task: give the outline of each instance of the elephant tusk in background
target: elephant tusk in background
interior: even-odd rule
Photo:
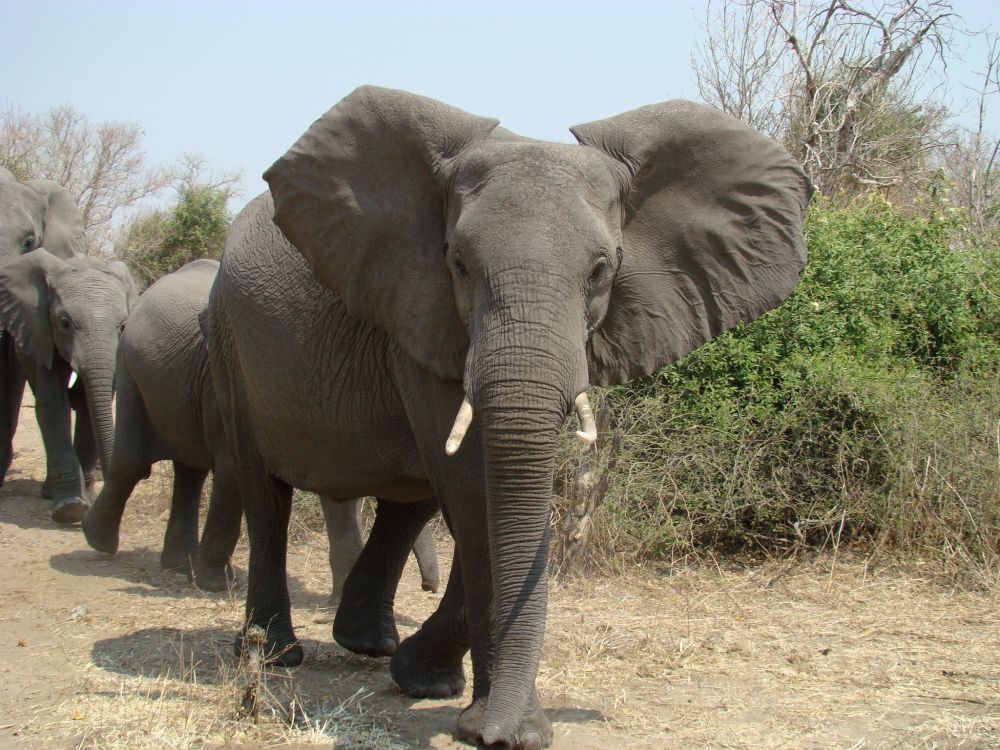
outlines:
[[[76,383],[78,375],[75,369],[71,369],[71,373],[69,377],[68,384],[67,388],[72,389]]]
[[[574,434],[587,446],[593,445],[597,439],[597,427],[587,393],[583,390],[575,400],[575,406],[579,418],[581,429]]]
[[[452,456],[457,452],[473,419],[473,408],[467,397],[464,398],[445,446],[445,451],[447,455]]]

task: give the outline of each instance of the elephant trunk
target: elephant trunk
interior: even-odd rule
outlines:
[[[533,695],[546,622],[549,528],[553,475],[559,431],[586,375],[582,328],[578,337],[560,335],[573,327],[553,325],[553,316],[537,314],[533,322],[503,314],[503,320],[476,343],[466,380],[467,392],[474,404],[484,452],[491,568],[493,577],[495,658],[489,700],[482,728],[484,744],[516,736],[518,723]]]
[[[115,366],[116,342],[93,341],[88,343],[86,359],[74,364],[74,368],[79,372],[85,389],[87,404],[102,472],[106,478],[110,469],[114,432],[114,425],[112,404]]]

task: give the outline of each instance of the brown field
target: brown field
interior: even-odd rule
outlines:
[[[908,748],[980,750],[1000,747],[1000,591],[995,585],[961,586],[934,566],[828,555],[808,562],[776,561],[750,568],[706,565],[657,573],[646,570],[570,583],[553,582],[548,627],[538,686],[555,724],[557,749],[810,748]],[[77,528],[58,528],[48,517],[49,502],[38,497],[45,463],[29,397],[22,415],[16,457],[0,498],[0,747],[143,749],[317,747],[352,749],[461,748],[450,735],[463,700],[414,701],[394,689],[386,662],[349,654],[332,642],[325,600],[329,584],[325,540],[312,523],[296,520],[290,570],[295,623],[308,655],[302,668],[258,673],[234,659],[230,645],[242,618],[242,591],[214,595],[196,591],[182,576],[160,572],[158,561],[169,481],[162,469],[142,486],[127,511],[120,554],[111,559],[89,550]],[[433,610],[438,596],[422,593],[412,560],[401,583],[396,612],[402,636],[410,632]],[[262,695],[256,717],[240,707],[253,684]],[[439,533],[439,552],[446,572],[450,541]],[[241,542],[237,563],[245,569],[245,548]]]

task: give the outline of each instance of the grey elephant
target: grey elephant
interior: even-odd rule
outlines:
[[[199,504],[203,485],[219,451],[225,450],[209,369],[207,348],[200,320],[218,269],[218,261],[203,259],[188,264],[150,285],[132,310],[120,342],[116,376],[117,394],[113,453],[104,486],[81,524],[87,541],[95,549],[112,554],[118,550],[122,514],[136,483],[149,475],[153,462],[172,460],[174,471],[173,493],[161,557],[161,567],[189,573],[200,588],[215,591],[226,589],[231,576],[230,559],[241,530],[242,508],[232,477],[216,471],[204,532],[198,545]],[[363,548],[358,513],[361,500],[344,503],[323,502],[329,538],[333,587],[330,603],[339,602],[343,581]],[[436,552],[428,529],[422,533],[415,548],[426,589],[438,589]]]
[[[15,376],[25,375],[35,395],[35,410],[45,449],[47,474],[42,494],[53,499],[52,519],[62,524],[80,521],[93,498],[98,460],[105,471],[110,461],[113,432],[112,404],[117,341],[137,291],[127,267],[119,261],[106,262],[85,256],[73,256],[64,260],[39,247],[0,268],[0,325],[11,337],[17,365]],[[11,406],[19,406],[24,381],[11,392]],[[71,407],[76,413],[75,432],[71,430]],[[11,439],[17,421],[11,414]]]
[[[586,389],[648,375],[738,322],[753,320],[791,294],[807,256],[801,225],[812,190],[800,168],[780,146],[751,128],[713,109],[681,100],[653,105],[571,129],[580,145],[555,144],[519,137],[487,119],[405,92],[363,86],[330,109],[264,174],[271,190],[248,204],[232,227],[208,309],[210,362],[245,508],[250,544],[246,623],[266,628],[269,648],[288,666],[302,661],[290,618],[285,562],[292,485],[338,499],[371,493],[404,504],[436,497],[455,540],[456,557],[442,602],[420,630],[396,648],[389,669],[402,690],[414,695],[446,695],[463,689],[462,655],[472,645],[473,702],[459,714],[457,737],[492,748],[538,748],[551,742],[551,727],[534,690],[545,625],[551,489],[558,430],[575,407],[585,442],[597,437]],[[361,559],[345,583],[345,593],[364,585]]]
[[[84,220],[68,190],[49,180],[18,181],[9,170],[0,166],[0,268],[26,253],[43,246],[53,255],[65,259],[85,252]],[[19,367],[8,330],[1,330],[0,335],[0,487],[13,456],[12,440],[15,432],[26,377]]]

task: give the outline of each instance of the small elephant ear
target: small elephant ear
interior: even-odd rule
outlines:
[[[30,358],[47,368],[52,366],[54,348],[49,315],[48,278],[70,268],[67,263],[43,249],[39,248],[19,257],[0,268],[0,326],[11,333],[18,348]]]
[[[275,204],[274,221],[291,243],[304,255],[319,282],[337,292],[353,315],[371,321],[390,334],[409,354],[438,375],[461,379],[468,340],[456,309],[451,280],[444,261],[445,221],[444,191],[450,164],[470,143],[489,134],[499,121],[479,117],[436,101],[404,92],[367,86],[355,90],[327,112],[265,173]]]
[[[68,258],[75,254],[86,254],[86,246],[83,219],[71,194],[67,189],[50,180],[37,179],[26,181],[43,199],[46,205],[43,236],[41,246],[57,257]]]
[[[134,308],[139,296],[138,287],[128,267],[123,261],[117,260],[110,260],[105,265],[105,270],[113,276],[120,280],[126,290],[128,306],[130,311]]]
[[[813,189],[801,169],[780,145],[745,124],[717,110],[702,105],[678,100],[644,107],[609,119],[570,128],[580,144],[600,149],[623,165],[631,178],[623,215],[623,256],[606,317],[589,344],[591,382],[602,385],[631,381],[673,362],[737,323],[753,320],[785,299],[796,286],[807,256],[802,224]]]

